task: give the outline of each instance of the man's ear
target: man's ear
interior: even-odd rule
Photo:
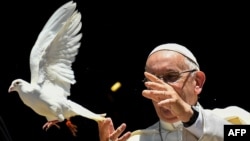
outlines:
[[[196,82],[195,91],[198,95],[200,93],[202,89],[206,79],[205,73],[201,71],[197,71],[196,74],[195,80]]]

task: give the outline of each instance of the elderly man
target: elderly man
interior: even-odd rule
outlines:
[[[104,121],[98,123],[99,129],[100,141],[105,141],[109,140],[114,141],[194,141],[224,141],[224,125],[231,124],[243,124],[250,123],[250,114],[245,110],[236,106],[230,106],[223,109],[215,108],[217,109],[204,109],[198,101],[198,96],[201,92],[206,79],[205,73],[201,71],[198,63],[195,57],[190,50],[183,46],[175,43],[169,43],[160,45],[153,49],[147,58],[144,75],[145,75],[145,85],[147,89],[142,91],[142,95],[146,98],[151,99],[159,120],[159,121],[146,129],[139,130],[121,135],[126,127],[126,123],[123,124],[115,130],[112,124],[112,120],[108,118]]]

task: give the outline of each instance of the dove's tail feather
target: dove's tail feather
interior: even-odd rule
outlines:
[[[105,113],[103,114],[97,114],[80,105],[70,100],[69,99],[69,103],[71,107],[73,112],[77,114],[75,115],[79,115],[83,117],[97,121],[97,122],[105,119],[106,114]]]

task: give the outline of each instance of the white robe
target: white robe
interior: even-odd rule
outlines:
[[[159,121],[151,126],[145,129],[139,130],[132,132],[132,136],[127,141],[162,141],[159,132],[159,123],[161,123],[161,130],[163,141],[224,141],[224,125],[229,124],[250,124],[250,113],[239,107],[235,106],[230,106],[226,108],[222,109],[217,108],[212,110],[204,109],[199,105],[199,114],[198,118],[195,123],[191,126],[187,128],[183,127],[182,123],[176,123],[172,124],[161,121]]]

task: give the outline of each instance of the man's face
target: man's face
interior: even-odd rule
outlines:
[[[156,52],[149,57],[146,63],[146,71],[155,75],[163,80],[167,83],[170,87],[171,85],[172,89],[168,91],[172,91],[172,93],[177,93],[179,97],[180,97],[186,102],[191,105],[194,105],[197,101],[197,93],[196,95],[194,91],[195,85],[194,80],[192,74],[191,76],[192,71],[189,71],[189,70],[188,66],[184,64],[185,57],[178,53],[172,51],[162,50],[164,51],[160,51]],[[158,106],[157,102],[153,100],[153,104],[157,113],[159,118],[163,120],[171,123],[176,122],[178,121],[177,117],[167,108]],[[180,73],[183,72],[185,73]]]

